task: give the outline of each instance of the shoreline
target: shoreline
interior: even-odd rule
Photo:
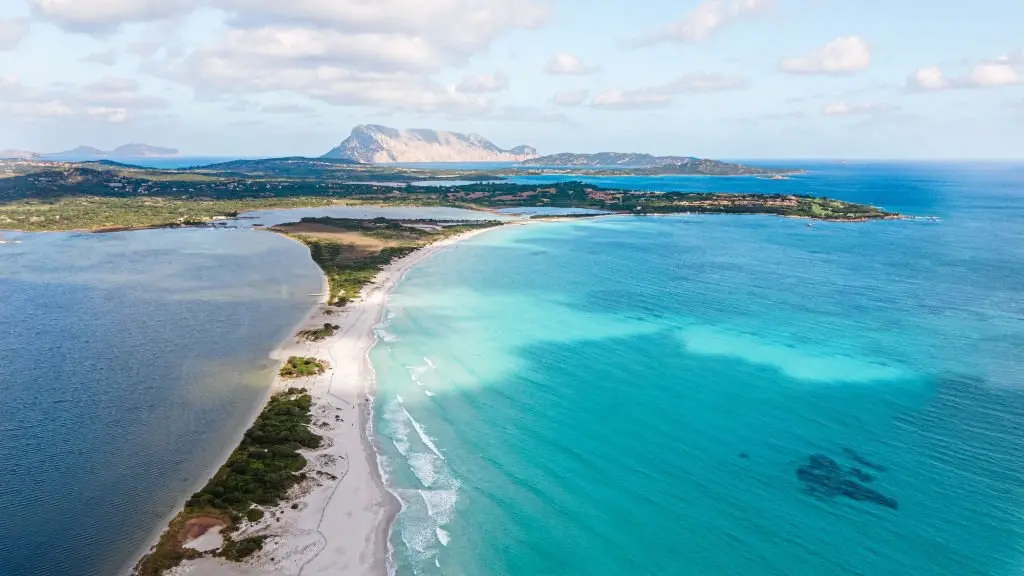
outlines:
[[[250,429],[273,395],[281,389],[282,379],[277,374],[281,364],[286,361],[288,357],[278,358],[278,352],[295,339],[295,334],[309,324],[310,320],[327,301],[329,294],[329,284],[326,276],[321,273],[322,286],[320,298],[306,313],[301,320],[292,326],[283,340],[268,354],[268,358],[276,362],[272,372],[272,381],[264,392],[262,397],[245,419],[245,426],[237,431],[232,442],[229,443],[218,457],[210,471],[194,484],[186,495],[180,498],[176,506],[152,531],[146,542],[119,573],[124,576],[133,576],[140,559],[149,554],[167,530],[168,526],[177,516],[185,506],[192,494],[198,492],[214,476],[240,444],[246,431]],[[277,235],[295,242],[294,239],[282,234]]]
[[[313,430],[325,440],[321,448],[306,451],[308,479],[297,486],[290,497],[273,508],[265,508],[266,516],[258,522],[240,524],[236,538],[260,535],[271,536],[262,550],[241,563],[206,557],[187,561],[166,573],[175,576],[246,576],[342,574],[389,575],[393,563],[390,533],[403,504],[385,484],[379,453],[373,436],[376,380],[369,354],[377,342],[376,327],[385,319],[387,296],[413,267],[455,244],[502,226],[466,232],[429,244],[385,266],[355,299],[342,308],[327,307],[327,277],[323,275],[324,291],[296,331],[330,322],[341,326],[336,334],[320,342],[303,342],[291,336],[269,355],[280,363],[290,356],[312,356],[328,361],[329,369],[315,377],[285,380],[276,375],[266,397],[292,386],[307,388],[312,397]],[[252,417],[266,406],[265,398]]]

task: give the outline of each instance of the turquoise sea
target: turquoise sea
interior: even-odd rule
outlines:
[[[397,573],[461,575],[832,575],[1009,576],[1024,573],[1024,166],[1001,164],[817,164],[812,173],[784,181],[731,178],[660,179],[688,189],[812,192],[939,219],[841,224],[752,216],[619,217],[503,228],[454,247],[412,270],[393,295],[372,356],[378,380],[376,429],[389,484],[405,504],[392,536]]]
[[[611,183],[639,188],[812,193],[871,203],[936,220],[838,224],[753,216],[618,217],[506,227],[458,245],[414,268],[392,296],[372,357],[380,386],[374,426],[388,482],[406,505],[391,536],[398,575],[717,575],[1011,576],[1024,569],[1024,164],[801,163],[813,171],[783,182],[744,178],[623,178]],[[0,576],[111,576],[127,566],[173,511],[235,444],[271,380],[267,353],[289,334],[319,293],[321,278],[302,245],[249,230],[155,230],[112,234],[1,234],[0,263]],[[461,211],[354,208],[331,211],[336,216],[467,217]],[[312,213],[259,213],[242,224],[281,222]]]

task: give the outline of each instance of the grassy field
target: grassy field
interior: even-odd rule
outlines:
[[[307,197],[233,200],[189,200],[155,197],[114,198],[110,197],[67,197],[52,201],[24,200],[0,205],[0,228],[30,231],[125,229],[199,224],[210,222],[216,217],[232,217],[241,212],[261,209],[311,207],[333,204],[332,199]]]

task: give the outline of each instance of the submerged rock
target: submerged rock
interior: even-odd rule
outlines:
[[[850,476],[859,481],[867,483],[870,482],[874,482],[875,476],[859,468],[851,467],[847,471]]]
[[[798,467],[796,473],[806,492],[818,498],[830,498],[845,497],[853,500],[872,503],[893,509],[898,509],[898,501],[864,485],[863,482],[873,481],[873,477],[858,468],[845,469],[835,460],[823,454],[814,454],[809,457],[807,463]]]
[[[851,460],[856,463],[877,472],[886,472],[887,468],[879,464],[872,462],[851,448],[845,447],[842,450],[844,455]]]

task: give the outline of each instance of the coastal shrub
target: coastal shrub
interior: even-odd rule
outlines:
[[[305,357],[291,356],[281,368],[279,372],[281,377],[286,378],[298,378],[318,375],[323,373],[326,368],[323,362],[314,357]]]
[[[324,340],[332,336],[340,329],[339,325],[329,323],[326,323],[320,328],[304,330],[299,332],[298,336],[310,342],[315,342]]]
[[[312,398],[300,389],[292,388],[288,392],[272,397],[251,428],[246,432],[240,445],[202,490],[193,495],[186,505],[186,509],[211,508],[248,516],[253,505],[274,506],[285,497],[289,489],[305,477],[301,472],[307,465],[306,459],[298,452],[302,449],[314,449],[320,446],[322,439],[310,430]]]
[[[423,244],[417,243],[411,245],[384,248],[377,253],[352,260],[351,247],[338,242],[320,238],[299,237],[310,249],[311,256],[324,272],[327,277],[330,290],[329,302],[335,307],[343,307],[360,292],[363,286],[369,283],[385,265],[418,249]]]
[[[263,510],[259,508],[250,508],[245,515],[246,519],[250,522],[258,522],[263,518],[265,514]]]
[[[264,543],[267,537],[265,536],[254,536],[238,540],[228,540],[222,550],[221,555],[229,560],[236,561],[241,561],[262,549]]]

